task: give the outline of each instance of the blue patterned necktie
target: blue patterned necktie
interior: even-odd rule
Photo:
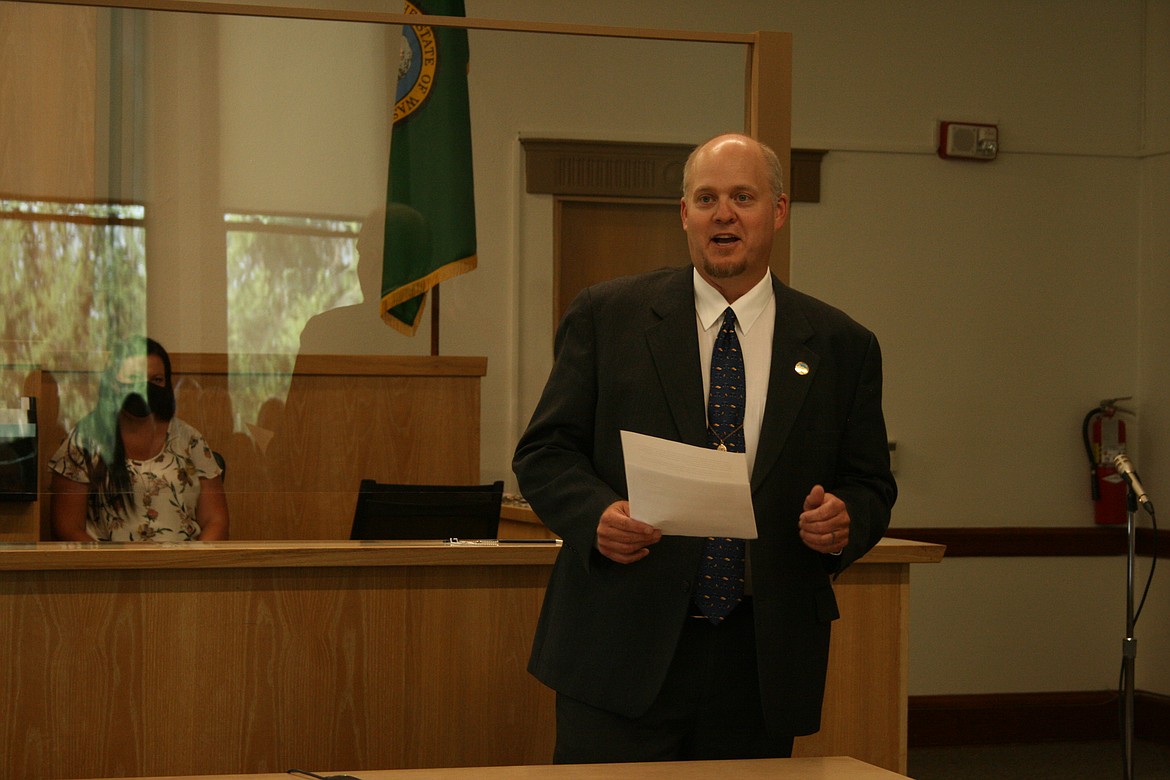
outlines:
[[[746,452],[743,427],[746,395],[743,359],[735,329],[735,312],[729,306],[725,311],[723,324],[715,341],[711,362],[708,404],[708,442],[712,448],[734,452]],[[745,571],[745,540],[709,537],[705,543],[695,595],[695,604],[712,623],[720,623],[743,599]]]

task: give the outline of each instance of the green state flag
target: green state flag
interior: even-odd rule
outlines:
[[[470,122],[467,83],[469,53],[466,30],[413,25],[403,27],[391,143],[383,267],[381,311],[384,321],[404,334],[414,335],[424,309],[426,292],[438,283],[474,269],[477,265]],[[465,16],[463,0],[406,0],[404,13],[443,16]]]

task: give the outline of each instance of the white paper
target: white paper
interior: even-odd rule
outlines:
[[[754,539],[758,536],[754,518],[746,455],[693,446],[623,430],[621,433],[631,517],[661,530],[666,534],[690,536],[719,536],[735,538]]]

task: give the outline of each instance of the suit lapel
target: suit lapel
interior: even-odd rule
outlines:
[[[790,290],[773,277],[776,311],[768,392],[752,477],[752,489],[757,489],[774,466],[788,439],[794,422],[818,370],[818,356],[806,344],[814,333],[812,326],[797,306]],[[797,366],[802,363],[808,368],[804,374]]]
[[[682,442],[697,446],[706,446],[706,416],[699,358],[691,267],[687,266],[677,274],[671,276],[658,295],[651,298],[650,307],[659,320],[646,329],[645,336],[664,395],[667,400]]]
[[[682,442],[701,447],[707,446],[706,419],[695,319],[693,285],[690,267],[685,267],[649,299],[650,308],[658,320],[646,329],[645,336],[662,389]],[[790,289],[773,277],[776,311],[768,392],[753,471],[752,488],[756,489],[775,465],[788,439],[793,425],[818,369],[818,355],[806,345],[814,333],[813,327],[798,307]],[[803,375],[796,368],[800,362],[810,369]]]

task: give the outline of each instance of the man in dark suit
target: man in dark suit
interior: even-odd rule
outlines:
[[[521,490],[543,522],[565,541],[549,583],[529,665],[530,672],[557,691],[557,742],[554,760],[564,763],[790,756],[794,737],[819,730],[831,621],[839,617],[830,579],[876,544],[887,527],[895,495],[881,404],[881,356],[875,336],[838,310],[782,285],[768,270],[770,247],[789,210],[779,163],[772,151],[747,136],[725,134],[696,147],[685,167],[681,213],[693,265],[604,282],[580,293],[557,330],[555,367],[513,459]],[[758,538],[713,552],[721,540],[666,535],[630,516],[620,433],[622,429],[699,446],[746,452]],[[746,393],[736,425],[721,426],[706,406],[709,377],[722,374],[726,351],[741,353]],[[714,598],[727,606],[715,615],[704,606],[708,564],[729,566],[717,579],[732,590]]]

